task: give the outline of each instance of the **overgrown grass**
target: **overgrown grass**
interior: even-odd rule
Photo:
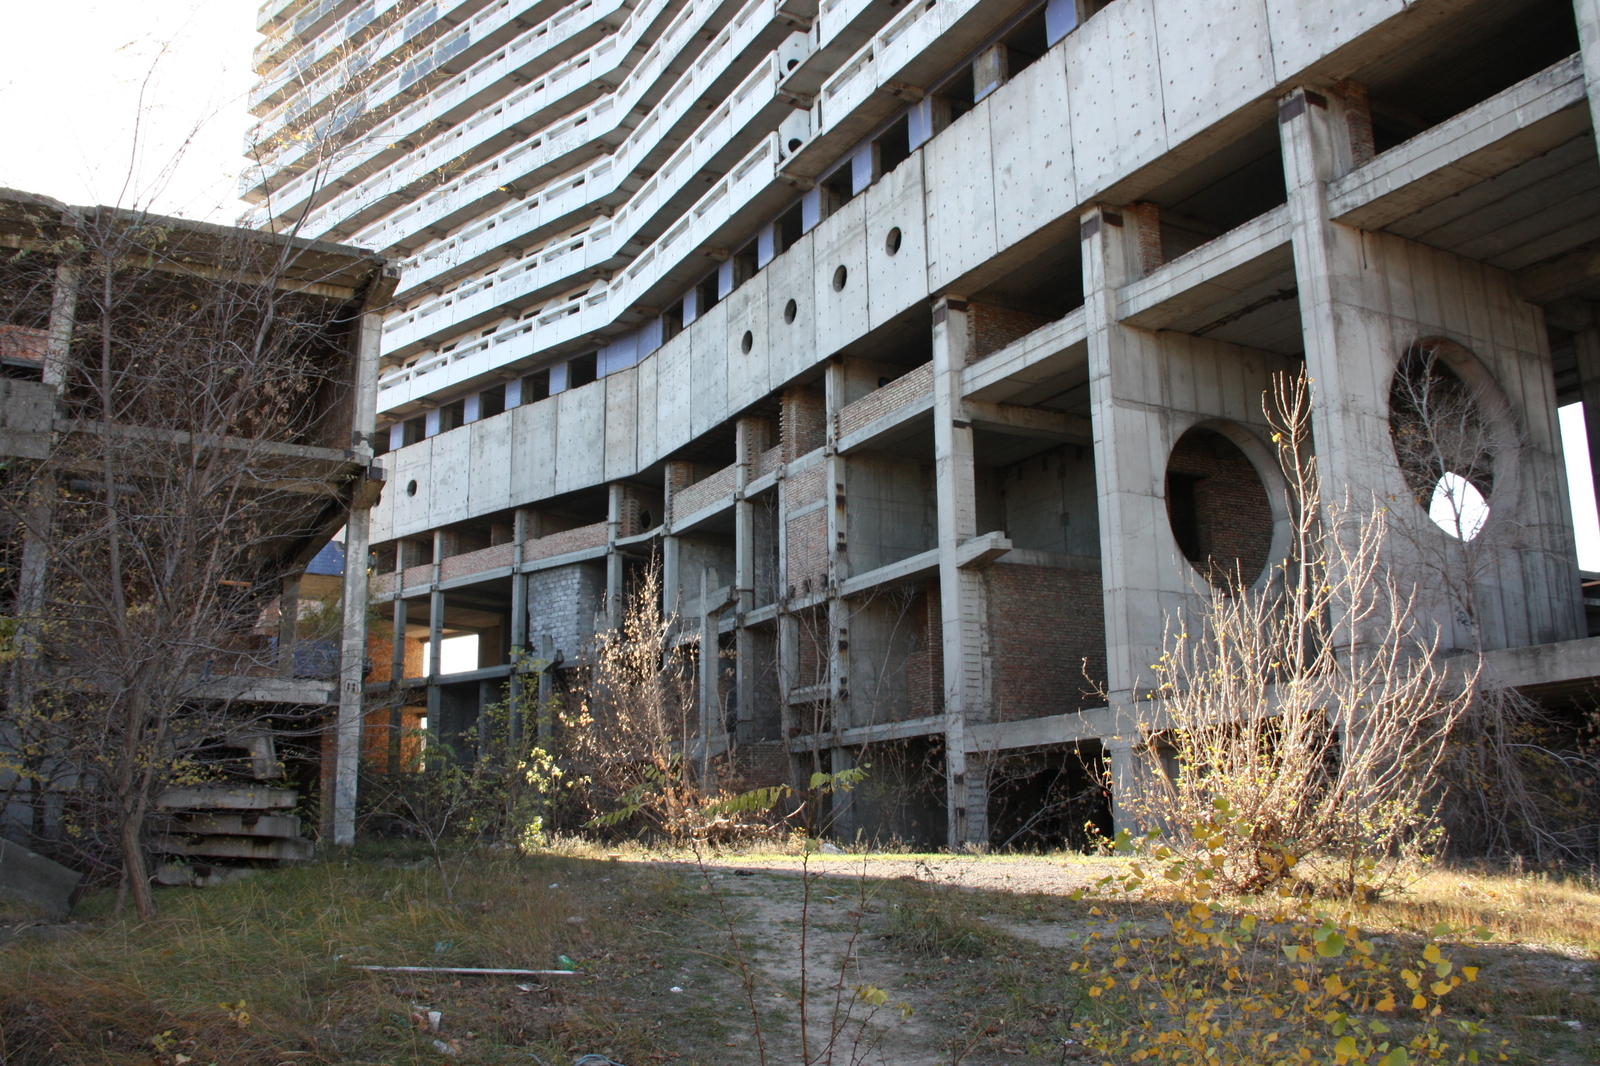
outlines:
[[[555,858],[476,857],[464,872],[451,905],[426,858],[391,852],[295,869],[273,870],[219,889],[163,891],[161,917],[150,923],[108,919],[109,897],[90,898],[78,914],[95,925],[69,940],[11,946],[0,974],[0,1061],[21,1066],[36,1063],[179,1063],[277,1064],[285,1062],[382,1063],[441,1060],[434,1040],[471,1050],[474,1062],[529,1062],[527,1050],[548,1054],[572,1045],[646,1054],[656,1050],[642,1022],[635,1026],[595,1002],[595,984],[640,942],[660,900],[680,894],[682,886],[651,871],[621,884],[614,863]],[[578,961],[589,976],[549,979],[547,991],[523,992],[514,979],[384,976],[353,969],[354,964],[555,968],[562,953]],[[443,1012],[443,1031],[434,1034],[412,1019],[418,1008]]]
[[[899,899],[890,904],[883,935],[911,954],[946,961],[980,958],[989,952],[997,940],[995,930],[963,912],[964,908],[941,893],[921,885],[909,884],[902,886]]]

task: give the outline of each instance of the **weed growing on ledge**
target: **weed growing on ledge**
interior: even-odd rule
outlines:
[[[1326,907],[1296,890],[1290,872],[1300,857],[1277,845],[1267,845],[1258,860],[1282,871],[1263,914],[1229,906],[1218,897],[1228,860],[1250,831],[1245,815],[1224,798],[1216,799],[1211,817],[1195,827],[1192,849],[1180,856],[1151,833],[1141,840],[1119,833],[1115,850],[1136,857],[1125,872],[1108,876],[1071,898],[1095,897],[1080,959],[1071,966],[1086,982],[1081,1031],[1088,1049],[1119,1061],[1226,1066],[1297,1064],[1397,1066],[1424,1061],[1480,1062],[1508,1057],[1479,1023],[1450,1014],[1450,995],[1464,983],[1477,981],[1476,967],[1457,967],[1445,951],[1446,941],[1464,932],[1442,923],[1414,937],[1375,938],[1362,934],[1366,893],[1356,893],[1347,904]]]

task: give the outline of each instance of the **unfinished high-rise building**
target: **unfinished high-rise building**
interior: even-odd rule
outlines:
[[[1318,470],[1336,494],[1384,502],[1416,539],[1472,536],[1486,509],[1517,531],[1468,576],[1472,610],[1430,601],[1448,650],[1484,646],[1499,676],[1532,692],[1576,691],[1600,670],[1575,549],[1574,501],[1590,509],[1592,482],[1569,482],[1558,408],[1581,401],[1600,431],[1600,185],[1591,86],[1600,87],[1600,0],[273,0],[262,8],[248,222],[380,250],[405,264],[385,325],[377,421],[388,487],[373,514],[374,600],[397,624],[368,684],[369,721],[464,729],[503,688],[517,650],[573,663],[624,596],[631,570],[659,556],[668,600],[706,649],[707,745],[739,754],[752,774],[790,758],[836,770],[870,758],[885,789],[859,792],[839,828],[956,843],[1008,840],[1068,762],[1107,766],[1114,784],[1134,757],[1130,707],[1160,653],[1165,622],[1220,567],[1265,576],[1286,551],[1287,507],[1262,400],[1277,375],[1309,374]],[[1471,472],[1401,465],[1396,397],[1419,357],[1472,395],[1489,444]],[[1428,522],[1439,493],[1477,508],[1470,525]],[[476,634],[476,660],[446,673],[446,643]],[[1416,551],[1409,576],[1435,589]]]

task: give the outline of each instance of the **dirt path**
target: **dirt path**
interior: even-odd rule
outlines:
[[[1120,869],[1118,863],[1088,859],[1058,860],[1017,856],[945,855],[917,856],[828,854],[818,853],[808,859],[785,855],[722,857],[709,858],[706,865],[722,868],[798,873],[804,869],[830,877],[857,878],[864,876],[870,880],[908,879],[938,886],[1022,894],[1066,895]]]

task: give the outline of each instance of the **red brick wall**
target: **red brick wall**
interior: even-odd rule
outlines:
[[[841,408],[838,414],[838,433],[842,436],[861,428],[922,396],[930,394],[932,389],[932,363],[925,363],[861,398]]]
[[[916,637],[913,650],[907,657],[906,666],[909,718],[919,718],[944,713],[943,686],[942,630],[938,581],[930,581],[912,604],[905,624],[913,627]]]
[[[825,400],[823,390],[816,386],[796,386],[784,390],[781,397],[780,432],[785,461],[791,461],[822,446],[825,440]]]
[[[441,581],[457,577],[512,565],[514,548],[512,544],[502,544],[445,558],[440,565]]]
[[[787,782],[789,777],[788,757],[783,743],[743,742],[729,754],[722,768],[721,787],[728,792],[742,793]]]
[[[828,681],[829,655],[827,650],[828,630],[828,619],[825,609],[815,608],[797,613],[798,647],[797,675],[790,681],[793,688],[806,688]]]
[[[822,592],[827,586],[827,517],[825,508],[819,508],[788,522],[787,535],[786,586],[798,597]]]
[[[529,539],[524,545],[524,560],[547,558],[583,549],[604,546],[607,542],[607,523],[600,523],[557,532],[543,537]]]
[[[1059,714],[1104,704],[1099,695],[1085,690],[1091,687],[1085,676],[1084,660],[1088,659],[1088,676],[1103,685],[1106,671],[1103,596],[1099,574],[1051,567],[998,564],[987,570],[989,619],[994,660],[994,695],[996,720],[1009,721]]]
[[[827,463],[817,462],[807,469],[786,479],[784,490],[784,506],[787,511],[792,511],[823,498],[825,494]]]
[[[674,491],[671,504],[674,520],[681,520],[710,504],[732,495],[737,483],[737,465],[730,465],[690,485]]]
[[[1196,567],[1204,573],[1214,567],[1230,577],[1237,567],[1246,583],[1252,583],[1264,569],[1269,559],[1273,521],[1267,491],[1254,467],[1233,442],[1213,430],[1193,429],[1183,435],[1169,457],[1167,472],[1196,478],[1195,495],[1199,553]],[[1170,492],[1167,506],[1171,517]]]
[[[1000,350],[1050,321],[1044,316],[1002,307],[974,302],[969,305],[969,320],[973,335],[973,359],[981,359]]]

